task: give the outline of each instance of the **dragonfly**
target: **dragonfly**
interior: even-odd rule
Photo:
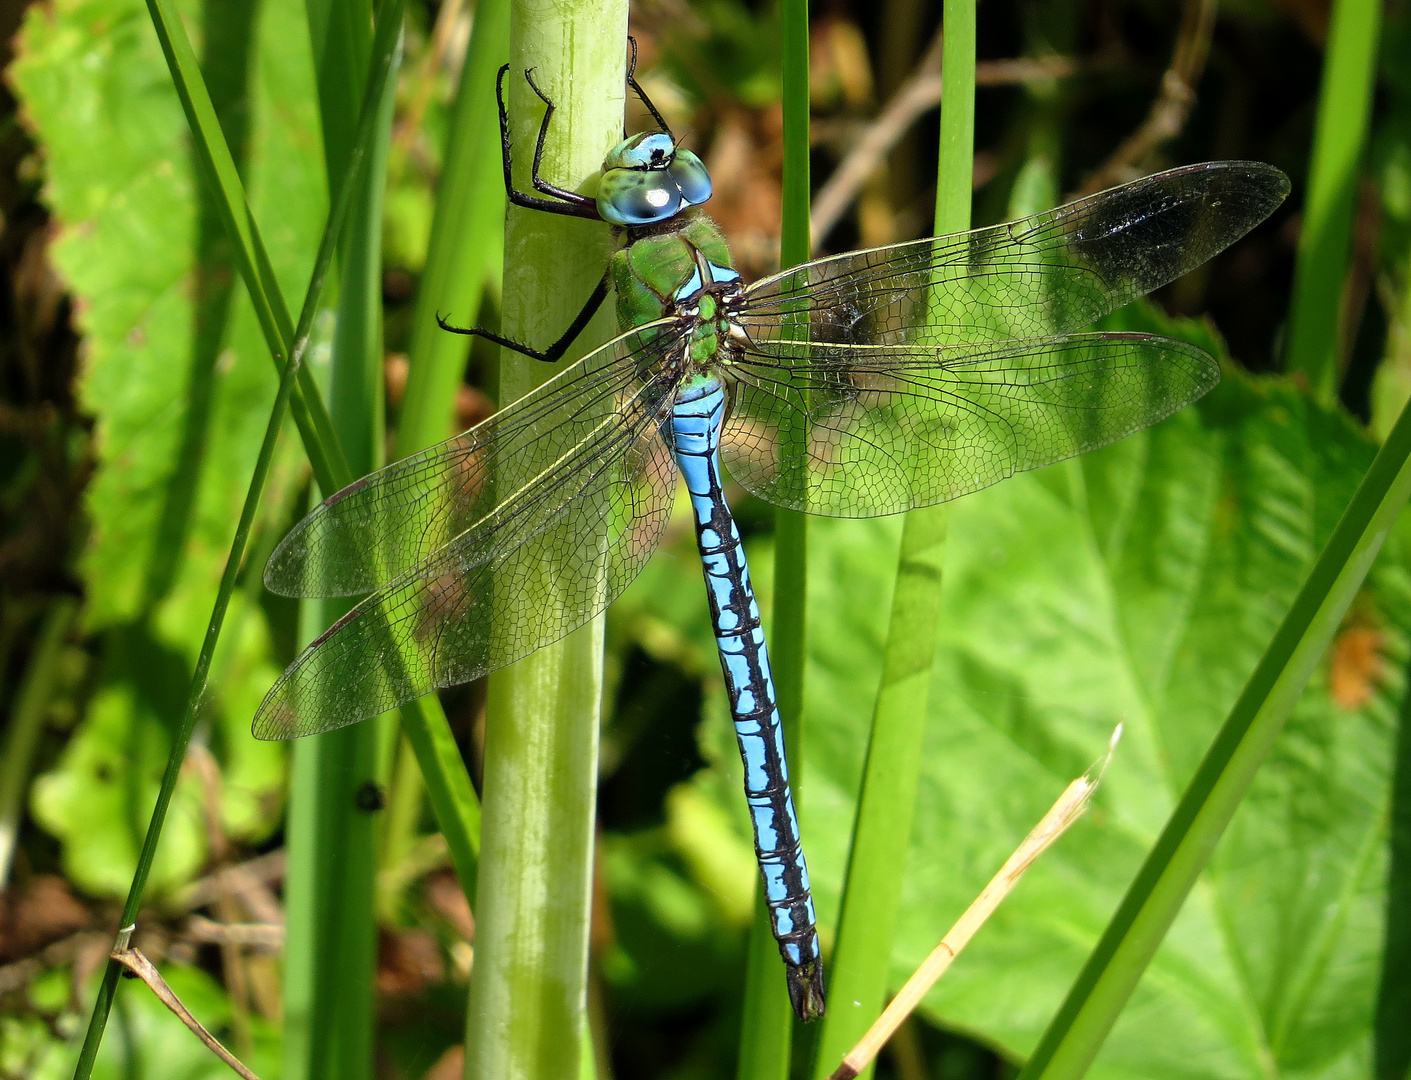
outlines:
[[[1018,473],[1077,455],[1145,428],[1202,397],[1220,378],[1217,361],[1189,343],[1141,333],[1084,331],[1099,318],[1192,270],[1264,221],[1290,190],[1282,172],[1258,161],[1220,161],[1172,169],[1015,222],[818,259],[747,284],[733,267],[723,232],[700,209],[713,191],[702,159],[680,144],[635,78],[635,51],[626,80],[659,129],[628,136],[608,152],[593,196],[556,185],[539,174],[555,106],[527,70],[524,77],[544,105],[528,192],[515,187],[502,68],[497,82],[505,189],[515,207],[609,223],[616,242],[601,280],[563,337],[542,350],[480,328],[440,324],[543,361],[558,361],[611,292],[621,333],[470,430],[364,477],[325,500],[284,537],[265,567],[266,586],[289,596],[364,596],[299,655],[267,694],[252,724],[257,738],[282,739],[327,732],[504,667],[572,632],[606,609],[640,571],[664,534],[679,479],[684,479],[738,745],[762,884],[794,1011],[807,1020],[825,1012],[824,969],[766,643],[740,536],[724,494],[725,476],[777,507],[840,518],[888,515],[957,498]]]

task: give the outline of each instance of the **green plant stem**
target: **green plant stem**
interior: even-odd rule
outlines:
[[[435,319],[439,313],[473,322],[486,279],[496,261],[495,251],[502,246],[504,203],[494,86],[496,72],[508,55],[509,0],[482,0],[477,4],[472,34],[453,109],[444,167],[438,184],[429,251],[418,294],[409,358],[409,379],[398,420],[395,456],[401,458],[437,443],[448,436],[457,389],[462,380],[470,339],[442,332]],[[478,869],[480,805],[438,698],[430,695],[401,709],[403,731],[417,758],[430,801],[467,900],[474,901]]]
[[[468,1000],[465,1076],[501,1080],[562,1080],[579,1075],[583,1056],[599,717],[602,682],[602,618],[490,677],[486,715],[481,863],[475,906],[477,921],[476,956]],[[573,189],[599,168],[605,151],[620,139],[624,103],[626,0],[516,0],[511,9],[511,73],[507,83],[517,182],[527,190],[531,152],[543,109],[523,78],[523,70],[534,67],[539,84],[558,106],[546,147],[542,175]],[[504,327],[512,337],[534,343],[553,341],[570,322],[602,273],[606,228],[598,223],[511,208],[506,222]],[[555,367],[507,355],[502,359],[501,401],[511,401],[552,374]],[[604,337],[610,314],[604,311],[575,346],[577,353]]]
[[[121,920],[124,929],[135,925],[153,859],[207,683],[210,666],[239,573],[280,430],[305,370],[302,362],[318,305],[342,227],[353,203],[357,174],[372,138],[381,100],[391,71],[405,0],[390,0],[378,32],[349,172],[337,187],[298,324],[285,335],[275,314],[287,313],[247,206],[188,39],[168,0],[149,0],[149,8],[192,129],[199,159],[209,165],[207,179],[223,195],[222,212],[243,255],[239,262],[256,306],[272,315],[268,323],[260,318],[272,354],[281,369],[280,382],[191,683],[185,713],[175,735]],[[75,1080],[89,1080],[108,1017],[121,968],[111,960],[106,968],[75,1069]],[[346,464],[336,440],[324,445],[314,469],[331,472],[331,483]],[[306,433],[306,445],[323,437],[316,424]],[[320,401],[315,393],[305,401]]]
[[[45,615],[34,645],[34,649],[11,711],[0,755],[0,891],[4,890],[11,867],[30,770],[43,726],[45,711],[52,699],[62,666],[63,646],[78,607],[77,599],[68,596],[54,598]]]
[[[1298,247],[1288,334],[1287,371],[1305,375],[1319,399],[1328,404],[1337,400],[1342,371],[1340,306],[1349,263],[1359,164],[1366,140],[1376,66],[1382,0],[1333,0],[1306,196]]]
[[[390,716],[296,741],[287,834],[288,863],[303,872],[289,874],[284,897],[290,916],[286,937],[284,970],[297,1004],[285,1020],[284,1075],[291,1080],[363,1080],[372,1074],[373,990],[376,955],[376,830],[381,799],[372,796],[382,778],[380,746],[388,733]],[[333,427],[355,475],[365,475],[382,464],[383,371],[381,261],[382,202],[395,95],[383,94],[367,167],[359,176],[352,219],[339,247],[340,277],[328,396]],[[371,5],[363,1],[310,0],[307,9],[324,129],[324,151],[330,190],[353,152],[351,118],[372,50]],[[320,631],[350,608],[349,600],[306,601],[306,627]]]
[[[1387,873],[1386,918],[1374,1033],[1374,1077],[1378,1080],[1404,1080],[1411,1071],[1411,1033],[1405,1021],[1411,1013],[1411,695],[1405,695],[1399,713],[1389,825],[1389,864]]]
[[[432,695],[400,708],[402,728],[416,758],[439,829],[446,841],[453,868],[468,900],[473,901],[477,887],[480,841],[481,809],[465,763],[438,698]]]
[[[1404,1080],[1411,1072],[1411,1030],[1404,1021],[1411,1012],[1411,694],[1404,695],[1400,711],[1389,816],[1387,887],[1384,937],[1373,1040],[1374,1056],[1374,1077],[1378,1080]],[[1402,326],[1411,329],[1411,276],[1407,278],[1401,306]],[[1389,336],[1387,364],[1396,363],[1396,325]],[[1407,668],[1407,677],[1411,679],[1411,666]]]
[[[216,193],[204,184],[198,188],[193,281],[193,332],[189,371],[185,389],[181,439],[163,495],[163,503],[145,573],[141,606],[144,624],[150,620],[179,577],[189,537],[219,383],[215,366],[226,341],[236,289],[232,241],[221,220]],[[202,72],[234,160],[243,168],[248,158],[254,42],[258,11],[257,3],[202,0]],[[149,626],[139,632],[153,633]]]
[[[878,695],[875,704],[847,871],[832,974],[832,1001],[815,1062],[814,1076],[826,1078],[876,1018],[883,1007],[910,842],[940,612],[944,552],[949,513],[945,503],[908,512],[903,529]],[[975,0],[945,0],[940,148],[934,230],[938,236],[970,228],[974,132]]]
[[[807,515],[781,508],[775,512],[774,597],[769,632],[770,661],[782,723],[793,796],[800,819],[805,820],[803,745],[804,673],[806,658]],[[780,260],[783,268],[807,261],[810,253],[809,214],[811,195],[809,140],[810,123],[808,13],[807,0],[781,0],[781,52],[784,161]],[[789,1075],[793,1027],[793,1015],[777,943],[773,936],[762,886],[755,882],[755,911],[748,947],[742,1030],[737,1073],[740,1080],[782,1080]]]
[[[1021,1080],[1075,1080],[1086,1072],[1205,865],[1316,666],[1323,656],[1411,491],[1411,408],[1406,408],[1377,455],[1269,645],[1094,950],[1020,1076]]]
[[[439,313],[455,324],[474,324],[485,282],[497,260],[496,250],[503,246],[504,198],[495,92],[495,76],[509,54],[509,0],[478,0],[467,56],[451,115],[444,167],[439,180],[426,265],[420,282],[410,346],[408,382],[398,422],[396,455],[400,458],[437,443],[449,436],[457,390],[462,380],[471,339],[441,331],[435,319]]]

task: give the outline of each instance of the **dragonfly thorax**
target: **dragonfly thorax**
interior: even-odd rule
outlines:
[[[732,268],[713,263],[697,248],[694,253],[696,266],[690,278],[680,287],[675,297],[674,314],[685,323],[687,331],[687,357],[695,367],[704,368],[728,361],[728,355],[744,337],[743,329],[732,314],[742,293],[740,275]]]
[[[734,325],[734,313],[744,297],[740,275],[732,268],[728,247],[715,224],[703,215],[693,212],[664,230],[647,232],[628,231],[626,245],[611,256],[610,273],[617,301],[619,325],[623,331],[662,319],[675,319],[692,343],[690,354],[700,365],[712,362],[714,349],[739,338],[740,332]]]

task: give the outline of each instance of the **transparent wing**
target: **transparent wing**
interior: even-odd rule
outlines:
[[[953,499],[1014,474],[1085,452],[1155,423],[1202,396],[1219,381],[1218,364],[1203,351],[1183,342],[1135,333],[1096,333],[961,346],[854,345],[779,341],[752,349],[733,370],[737,377],[721,453],[732,477],[749,490],[776,505],[826,516],[861,517],[889,514]]]
[[[1187,166],[1148,177],[1021,221],[816,260],[761,281],[747,289],[741,324],[756,340],[790,339],[853,344],[950,344],[1046,337],[1078,331],[1109,312],[1185,274],[1245,234],[1274,210],[1290,189],[1282,172],[1258,162],[1229,161]]]
[[[630,583],[655,547],[668,517],[677,473],[662,431],[675,389],[660,357],[680,345],[680,337],[651,327],[623,336],[462,436],[375,474],[324,503],[294,530],[272,557],[268,574],[286,591],[349,591],[370,581],[383,585],[303,651],[267,695],[254,720],[255,736],[268,739],[298,737],[356,723],[439,688],[464,682],[515,661],[571,632],[600,612]]]
[[[649,375],[678,341],[658,324],[621,335],[466,432],[374,472],[329,497],[290,530],[273,552],[264,571],[265,586],[280,595],[310,597],[365,595],[436,559],[437,572],[468,567],[493,558],[502,547],[515,545],[579,494],[576,486],[596,459],[625,435],[619,424],[645,422],[671,395]]]

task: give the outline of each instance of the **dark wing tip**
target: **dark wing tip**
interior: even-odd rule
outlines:
[[[1221,196],[1234,196],[1235,203],[1240,208],[1239,217],[1248,221],[1246,231],[1263,221],[1281,204],[1291,191],[1291,183],[1287,175],[1276,167],[1263,162],[1248,160],[1229,160],[1206,163],[1203,167],[1212,175],[1212,189]]]
[[[1181,277],[1237,241],[1270,216],[1289,192],[1289,179],[1276,167],[1253,161],[1219,161],[1175,168],[1114,188],[1053,212],[1069,233],[1069,253],[1109,283],[1123,303]]]

